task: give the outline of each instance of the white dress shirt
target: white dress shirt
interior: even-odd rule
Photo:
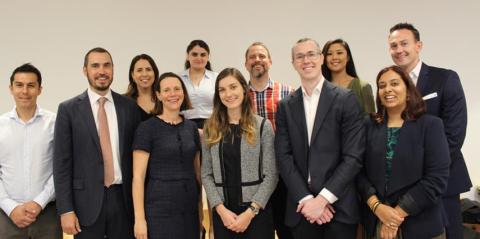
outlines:
[[[178,74],[186,86],[189,98],[192,104],[193,109],[187,110],[182,112],[186,119],[205,119],[209,118],[212,112],[213,108],[213,100],[215,89],[215,83],[218,73],[209,70],[205,70],[205,74],[202,80],[200,81],[198,86],[193,84],[189,76],[189,71],[188,69]]]
[[[15,207],[19,205],[32,200],[39,204],[43,209],[49,202],[54,200],[55,196],[53,181],[53,145],[55,118],[55,114],[51,112],[41,109],[37,106],[34,116],[28,122],[24,122],[19,118],[15,108],[11,111],[0,116],[0,208],[9,216]]]
[[[415,86],[417,84],[419,75],[421,70],[422,62],[420,59],[419,61],[412,71],[409,74],[409,75],[412,80]]]
[[[302,85],[303,100],[306,122],[307,125],[308,141],[310,147],[312,133],[315,121],[316,113],[318,109],[318,102],[319,104],[322,88],[323,88],[324,78],[322,77],[313,90],[310,96]],[[326,188],[323,188],[319,194],[323,196],[330,204],[334,203],[338,198]],[[301,202],[308,199],[313,198],[313,195],[308,195],[303,198],[299,201]],[[309,172],[308,179],[309,184],[311,179],[310,174],[310,170]],[[327,140],[329,139],[324,139]]]
[[[98,131],[99,124],[98,121],[98,114],[99,104],[98,99],[101,97],[105,97],[107,100],[104,105],[107,117],[109,131],[113,157],[114,175],[114,180],[112,184],[122,184],[122,176],[120,164],[119,136],[117,116],[115,107],[112,95],[110,89],[105,96],[101,96],[89,88],[88,88],[87,92],[90,102],[96,126]]]

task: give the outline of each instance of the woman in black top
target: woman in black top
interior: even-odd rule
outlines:
[[[145,121],[138,127],[133,146],[133,197],[135,217],[134,233],[137,239],[150,238],[183,238],[199,238],[198,202],[199,188],[199,175],[195,172],[199,172],[199,151],[201,147],[197,128],[195,123],[182,117],[179,112],[191,107],[187,92],[184,85],[179,77],[172,73],[161,74],[159,81],[154,86],[157,99],[153,113],[157,116]]]

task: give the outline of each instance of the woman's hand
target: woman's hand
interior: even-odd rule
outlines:
[[[255,215],[254,214],[250,209],[247,209],[247,210],[240,214],[236,219],[234,223],[230,226],[227,228],[237,233],[243,233],[248,227]]]
[[[384,204],[379,204],[376,209],[375,214],[381,221],[384,225],[393,228],[397,228],[400,226],[404,219],[395,209],[389,206]]]
[[[147,224],[145,219],[141,220],[135,220],[134,229],[134,235],[136,239],[147,239],[148,237],[147,228]]]
[[[393,228],[382,223],[381,224],[380,233],[380,237],[383,239],[395,239],[398,231],[398,227]]]
[[[218,213],[225,227],[230,229],[231,225],[233,225],[235,222],[238,216],[234,213],[226,208],[223,204],[219,204],[219,205],[215,207],[216,212]]]

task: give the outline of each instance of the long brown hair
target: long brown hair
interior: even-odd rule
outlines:
[[[219,82],[226,77],[231,76],[238,80],[244,92],[243,99],[241,106],[241,116],[240,123],[241,133],[246,135],[247,142],[252,145],[255,144],[256,138],[256,122],[251,107],[251,101],[248,94],[248,84],[240,71],[234,68],[226,68],[219,73],[215,83],[215,90],[213,102],[213,110],[212,114],[205,124],[204,128],[204,132],[207,146],[210,147],[222,140],[224,136],[230,132],[228,115],[226,106],[221,101],[219,94]]]
[[[398,74],[404,83],[406,87],[407,98],[406,107],[402,113],[402,119],[407,120],[412,120],[417,119],[426,112],[426,107],[425,103],[422,98],[408,74],[398,66],[393,65],[388,67],[383,68],[378,74],[376,79],[377,91],[376,98],[377,112],[372,114],[372,118],[373,117],[377,123],[384,123],[385,119],[387,115],[385,107],[382,105],[379,94],[379,90],[378,83],[382,75],[389,71],[392,71]]]

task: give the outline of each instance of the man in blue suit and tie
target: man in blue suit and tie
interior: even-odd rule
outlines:
[[[93,48],[85,56],[83,71],[89,83],[89,88],[81,94],[60,104],[58,108],[54,137],[54,158],[53,169],[55,189],[57,193],[57,211],[60,216],[62,229],[65,233],[75,235],[75,238],[86,239],[120,238],[125,239],[133,238],[132,172],[132,143],[135,130],[140,121],[140,112],[135,102],[114,92],[110,88],[113,78],[113,63],[110,53],[102,48]]]
[[[443,203],[448,219],[448,225],[446,229],[447,238],[452,239],[463,238],[463,232],[459,193],[468,192],[472,185],[461,150],[466,135],[467,119],[467,112],[465,96],[458,74],[454,71],[446,69],[434,67],[427,65],[421,61],[419,55],[423,45],[421,41],[419,32],[412,24],[406,23],[399,23],[392,27],[388,38],[390,54],[394,63],[400,67],[409,74],[426,103],[427,107],[427,113],[440,117],[443,121],[445,132],[449,145],[451,161],[450,170],[450,175],[447,189],[443,196]]]

